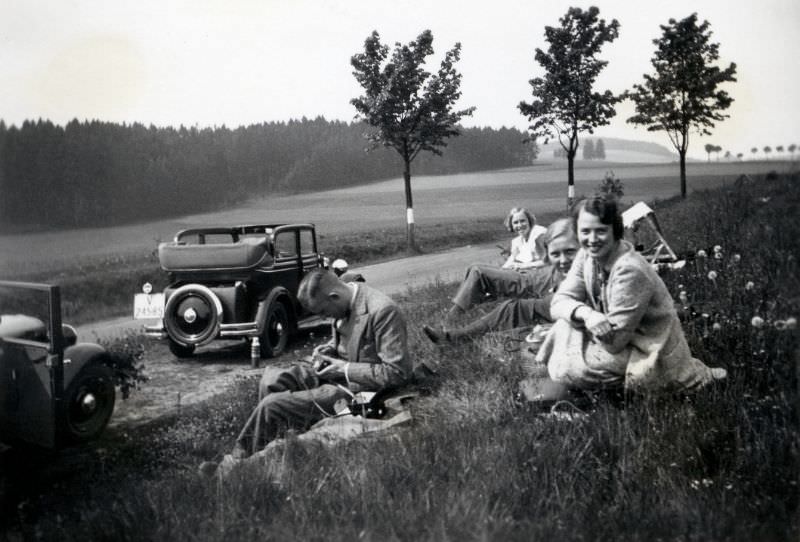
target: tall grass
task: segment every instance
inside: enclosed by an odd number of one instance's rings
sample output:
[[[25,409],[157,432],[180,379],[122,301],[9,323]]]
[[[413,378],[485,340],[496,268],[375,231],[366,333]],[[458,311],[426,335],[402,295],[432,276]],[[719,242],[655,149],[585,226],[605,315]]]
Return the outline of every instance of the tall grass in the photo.
[[[665,281],[680,303],[692,352],[711,365],[729,369],[728,382],[694,396],[636,397],[621,405],[600,399],[584,416],[571,421],[544,416],[532,408],[517,404],[512,397],[524,373],[522,356],[498,349],[492,338],[442,349],[434,348],[419,331],[422,323],[437,323],[455,286],[434,284],[399,297],[411,325],[409,338],[414,359],[437,367],[439,375],[413,404],[414,424],[382,439],[357,439],[332,447],[309,448],[291,437],[269,467],[246,465],[223,483],[198,477],[193,466],[226,452],[255,399],[255,380],[241,380],[230,392],[166,421],[124,434],[113,434],[102,459],[93,455],[65,485],[27,496],[29,515],[15,527],[24,533],[59,539],[200,540],[664,540],[796,540],[798,536],[798,476],[800,445],[798,410],[798,334],[795,319],[800,311],[797,280],[800,186],[795,176],[702,193],[658,210],[669,240],[684,251],[706,250],[683,269],[665,273]]]

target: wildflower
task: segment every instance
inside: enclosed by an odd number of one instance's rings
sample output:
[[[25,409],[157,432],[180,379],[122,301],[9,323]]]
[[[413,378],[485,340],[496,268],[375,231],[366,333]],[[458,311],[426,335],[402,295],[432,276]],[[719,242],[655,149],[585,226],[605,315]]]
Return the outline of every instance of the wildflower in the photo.
[[[758,316],[754,316],[751,320],[751,323],[752,327],[757,328],[757,329],[763,327],[765,322],[764,319]]]
[[[718,332],[722,330],[722,326],[719,322],[715,322],[712,326],[712,329],[716,332]]]
[[[708,277],[710,280],[715,281],[716,280],[718,276],[717,272],[712,270],[713,271],[709,271],[708,276]]]
[[[687,305],[688,303],[688,297],[685,291],[681,291],[679,294],[679,299],[683,305]]]
[[[697,251],[696,256],[699,258],[703,258],[707,257],[707,254],[705,250],[701,249],[702,250]]]
[[[735,263],[739,263],[741,260],[741,255],[737,253],[732,256],[732,261]]]
[[[785,320],[786,327],[784,328],[788,330],[792,330],[796,329],[797,325],[797,321],[795,317],[791,317]]]
[[[750,291],[754,289],[755,285],[752,281],[748,281],[745,285],[745,289],[746,291]]]
[[[773,324],[776,330],[782,331],[786,329],[786,321],[784,320],[776,320]]]
[[[720,245],[716,245],[713,247],[713,251],[716,252],[720,252],[722,251],[722,247]]]
[[[723,256],[722,252],[715,252],[714,255],[715,259],[720,260],[722,260]]]

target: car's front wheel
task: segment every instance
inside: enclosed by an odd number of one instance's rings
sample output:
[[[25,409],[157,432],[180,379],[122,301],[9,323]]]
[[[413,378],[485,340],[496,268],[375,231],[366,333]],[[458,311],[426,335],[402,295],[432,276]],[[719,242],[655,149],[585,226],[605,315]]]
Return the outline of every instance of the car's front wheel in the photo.
[[[72,381],[69,385],[63,399],[59,428],[62,439],[68,443],[81,443],[89,441],[100,435],[105,428],[113,412],[116,397],[112,371],[107,365],[95,364],[84,367]]]
[[[280,301],[273,301],[267,311],[263,329],[260,340],[261,346],[261,356],[265,358],[275,357],[283,353],[286,349],[289,339],[291,329],[290,324],[289,314],[285,304]]]

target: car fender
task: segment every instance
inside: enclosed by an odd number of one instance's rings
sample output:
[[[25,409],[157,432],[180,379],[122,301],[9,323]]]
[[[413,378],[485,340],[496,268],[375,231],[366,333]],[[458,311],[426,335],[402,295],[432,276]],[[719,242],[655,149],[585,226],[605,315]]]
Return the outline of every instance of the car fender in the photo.
[[[79,343],[65,349],[64,354],[64,388],[67,388],[75,376],[77,376],[83,368],[94,363],[108,363],[108,351],[103,347],[94,343]]]
[[[290,292],[281,285],[272,289],[266,297],[259,302],[256,318],[258,325],[258,335],[263,334],[263,327],[266,317],[266,312],[268,308],[272,303],[281,299],[285,299],[285,303],[288,313],[293,332],[295,331],[297,319],[296,316],[296,310]]]

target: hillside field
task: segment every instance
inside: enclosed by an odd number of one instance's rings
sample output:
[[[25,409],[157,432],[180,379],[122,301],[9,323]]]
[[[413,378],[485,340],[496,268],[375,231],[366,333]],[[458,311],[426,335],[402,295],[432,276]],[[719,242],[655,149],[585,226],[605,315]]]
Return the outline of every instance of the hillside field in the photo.
[[[58,272],[79,262],[103,259],[123,259],[151,253],[160,241],[169,240],[180,229],[210,225],[256,223],[314,222],[320,237],[403,227],[405,220],[405,204],[402,181],[398,179],[328,191],[259,199],[240,207],[218,212],[177,217],[173,219],[124,226],[89,229],[31,232],[0,236],[0,277],[14,277],[27,274],[32,270]],[[416,221],[419,229],[480,219],[497,218],[498,233],[502,234],[501,221],[511,206],[526,206],[536,213],[557,212],[564,208],[566,192],[566,164],[562,162],[543,162],[534,166],[507,170],[453,175],[412,177]],[[625,185],[625,200],[650,200],[674,196],[679,191],[678,164],[642,164],[577,161],[576,166],[576,194],[592,193],[607,171],[611,170]],[[708,188],[732,181],[740,175],[789,170],[791,163],[776,162],[692,163],[687,165],[689,191]]]

